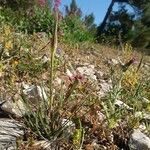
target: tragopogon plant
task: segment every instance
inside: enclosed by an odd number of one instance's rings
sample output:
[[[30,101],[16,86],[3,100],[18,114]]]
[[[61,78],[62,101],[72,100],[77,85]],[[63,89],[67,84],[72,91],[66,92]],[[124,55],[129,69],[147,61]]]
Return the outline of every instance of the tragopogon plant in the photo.
[[[53,101],[53,78],[54,74],[53,71],[54,65],[55,53],[57,48],[58,42],[57,29],[58,31],[58,15],[59,7],[61,0],[54,0],[54,4],[55,20],[55,28],[52,41],[51,52],[51,58],[50,62],[51,60],[50,66],[51,70],[50,68],[50,100],[49,105],[50,103],[50,108],[52,111]]]

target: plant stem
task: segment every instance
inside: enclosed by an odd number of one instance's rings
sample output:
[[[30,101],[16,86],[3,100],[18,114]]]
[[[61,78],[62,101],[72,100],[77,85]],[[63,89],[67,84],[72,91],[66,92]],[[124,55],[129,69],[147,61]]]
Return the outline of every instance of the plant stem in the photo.
[[[51,57],[50,61],[51,59],[50,68],[50,110],[54,109],[52,108],[53,106],[53,85],[54,71],[54,67],[55,53],[57,48],[58,40],[57,34],[58,26],[58,11],[56,11],[55,14],[55,29],[52,41],[51,52]]]

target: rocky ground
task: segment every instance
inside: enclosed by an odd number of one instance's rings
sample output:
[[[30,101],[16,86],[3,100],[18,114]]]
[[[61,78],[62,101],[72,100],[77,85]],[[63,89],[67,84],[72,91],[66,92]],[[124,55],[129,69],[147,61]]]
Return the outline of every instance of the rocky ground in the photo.
[[[29,111],[24,104],[20,95],[23,93],[30,103],[36,105],[43,100],[48,100],[48,94],[49,86],[48,88],[49,73],[48,69],[49,61],[49,56],[47,50],[43,51],[35,51],[36,47],[36,43],[34,49],[32,52],[34,56],[28,65],[27,60],[24,56],[18,56],[12,57],[5,62],[5,58],[2,63],[4,68],[0,73],[1,82],[0,84],[1,88],[0,90],[1,94],[0,105],[0,149],[5,150],[3,149],[15,150],[20,139],[26,140],[25,135],[26,135],[27,127],[23,124],[22,117]],[[110,67],[114,70],[118,70],[128,62],[134,55],[139,63],[141,58],[141,53],[134,52],[129,57],[128,53],[125,54],[121,51],[105,46],[84,44],[82,45],[75,45],[74,47],[66,45],[61,45],[57,53],[56,66],[57,66],[54,84],[56,92],[61,86],[64,81],[64,91],[70,84],[70,79],[74,74],[76,72],[82,74],[88,83],[85,87],[85,91],[89,94],[90,92],[100,100],[104,98],[110,92],[113,87],[113,81],[110,75]],[[114,102],[113,107],[119,108],[120,110],[124,109],[130,112],[134,112],[134,115],[139,116],[140,120],[138,125],[130,130],[122,120],[117,122],[111,129],[108,130],[106,120],[107,116],[102,108],[94,108],[96,120],[95,118],[96,126],[92,128],[88,125],[90,124],[95,124],[88,120],[88,115],[84,118],[83,125],[85,122],[85,126],[90,128],[89,135],[85,137],[87,144],[85,143],[83,147],[87,150],[111,149],[150,150],[150,130],[145,126],[145,122],[150,125],[150,112],[148,109],[147,111],[140,109],[136,111],[132,105],[124,100],[119,96]],[[145,74],[148,81],[150,68],[149,56],[145,56],[142,62],[141,68],[143,75],[143,77]],[[45,141],[39,141],[34,143],[34,149],[38,149],[40,144],[43,148],[54,149],[56,148],[50,148],[50,143]],[[147,94],[141,101],[149,107],[150,102],[150,98]],[[106,137],[102,137],[102,130],[104,133]],[[100,124],[101,122],[104,126],[104,130]],[[29,69],[30,63],[33,67]],[[86,121],[91,122],[86,125]],[[34,66],[35,63],[39,65]],[[82,109],[83,113],[85,108]],[[107,131],[109,132],[107,136]],[[147,89],[149,91],[148,86]]]

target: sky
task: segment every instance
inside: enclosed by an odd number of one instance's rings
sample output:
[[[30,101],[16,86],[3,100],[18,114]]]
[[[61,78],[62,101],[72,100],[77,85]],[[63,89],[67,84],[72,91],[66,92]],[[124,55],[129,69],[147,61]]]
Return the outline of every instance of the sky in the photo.
[[[111,2],[111,0],[76,0],[78,7],[81,8],[82,11],[84,15],[89,15],[87,14],[93,13],[95,17],[95,22],[98,26],[101,23],[104,17],[109,6]],[[71,3],[71,0],[62,0],[61,5],[61,9],[64,13],[65,11],[65,7],[63,6],[68,5]],[[115,8],[118,6],[113,7]]]

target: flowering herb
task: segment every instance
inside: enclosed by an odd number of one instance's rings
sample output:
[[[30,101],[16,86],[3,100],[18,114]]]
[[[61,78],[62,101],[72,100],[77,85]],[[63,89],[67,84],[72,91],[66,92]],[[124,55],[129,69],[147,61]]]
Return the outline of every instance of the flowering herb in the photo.
[[[50,96],[51,94],[50,99],[50,110],[52,110],[53,104],[53,84],[52,86],[54,75],[54,69],[53,71],[54,67],[54,63],[55,57],[54,58],[57,49],[58,41],[58,9],[61,2],[61,0],[54,0],[54,4],[55,18],[55,28],[53,37],[52,42],[51,52],[51,56],[50,61],[51,59],[50,65],[50,69],[51,67],[50,72]]]
[[[62,50],[59,48],[56,49],[56,54],[59,55],[61,55]]]
[[[41,7],[42,5],[42,7],[46,5],[46,0],[40,0],[38,1],[40,5]]]
[[[68,77],[69,77],[70,82],[71,80],[71,84],[70,84],[67,92],[65,97],[65,101],[69,100],[68,99],[76,88],[79,82],[83,82],[85,78],[80,72],[76,71],[73,72],[75,73],[71,73],[67,68],[67,72],[66,72]]]
[[[132,64],[136,64],[137,62],[136,58],[134,57],[131,59],[126,63],[122,66],[123,71],[125,72]]]
[[[71,81],[75,81],[76,80],[80,82],[84,81],[85,77],[78,71],[74,71],[72,74],[67,68],[67,72],[66,72],[68,77],[69,77],[70,82]]]
[[[54,10],[57,11],[59,10],[59,7],[61,3],[61,0],[54,0]]]

